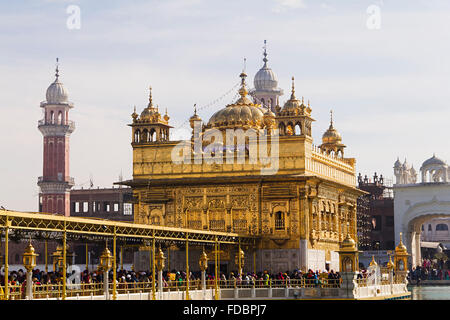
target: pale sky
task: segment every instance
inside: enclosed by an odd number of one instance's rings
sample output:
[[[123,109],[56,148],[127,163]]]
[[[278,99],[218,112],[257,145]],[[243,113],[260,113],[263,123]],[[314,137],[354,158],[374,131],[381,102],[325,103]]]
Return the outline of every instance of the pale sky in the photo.
[[[60,58],[60,78],[69,92],[69,99],[76,104],[69,117],[76,122],[76,129],[70,139],[70,175],[75,178],[76,188],[89,187],[89,179],[92,174],[95,187],[110,187],[122,171],[124,179],[130,179],[132,171],[131,129],[128,125],[135,104],[139,114],[148,102],[148,87],[152,85],[154,101],[163,112],[167,108],[174,128],[172,138],[187,137],[189,126],[179,127],[192,115],[194,102],[200,108],[219,98],[238,82],[245,56],[248,86],[253,88],[253,77],[261,66],[263,41],[267,39],[268,63],[278,77],[279,85],[285,92],[282,103],[289,98],[291,77],[296,78],[296,96],[311,100],[314,142],[318,145],[329,123],[329,110],[333,109],[334,123],[347,147],[345,156],[357,158],[357,171],[372,176],[375,171],[390,179],[393,175],[393,164],[398,155],[403,162],[406,157],[418,171],[422,162],[434,154],[445,160],[450,160],[448,129],[450,90],[450,2],[433,0],[336,1],[290,0],[245,1],[179,0],[149,1],[112,0],[102,1],[27,0],[29,1],[0,1],[0,140],[1,152],[0,183],[0,205],[13,210],[36,211],[38,199],[37,178],[42,175],[42,136],[36,124],[43,117],[39,103],[44,100],[46,89],[54,79],[55,59]],[[198,113],[205,122],[216,111],[230,103],[236,96],[234,91]],[[69,30],[66,23],[70,15],[66,11],[69,5],[77,5],[81,10],[81,29]],[[369,29],[367,23],[373,12],[367,9],[374,5],[380,10],[380,29]]]

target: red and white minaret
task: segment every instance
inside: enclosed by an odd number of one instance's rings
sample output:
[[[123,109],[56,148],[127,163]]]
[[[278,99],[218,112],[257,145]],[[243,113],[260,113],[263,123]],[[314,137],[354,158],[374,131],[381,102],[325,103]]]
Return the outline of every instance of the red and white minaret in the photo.
[[[39,210],[42,212],[62,214],[66,216],[70,216],[70,190],[74,184],[74,179],[69,176],[69,138],[75,127],[74,122],[69,120],[69,110],[74,107],[72,103],[68,101],[68,93],[59,79],[58,59],[57,58],[56,79],[48,88],[46,94],[46,101],[41,102],[40,106],[44,112],[44,118],[38,122],[38,128],[43,135],[43,176],[38,178],[38,185],[41,191],[40,196],[41,205]]]

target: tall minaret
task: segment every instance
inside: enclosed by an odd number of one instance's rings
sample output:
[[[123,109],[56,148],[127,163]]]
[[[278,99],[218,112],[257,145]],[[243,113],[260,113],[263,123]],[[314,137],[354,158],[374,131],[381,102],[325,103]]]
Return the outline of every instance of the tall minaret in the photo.
[[[75,127],[74,122],[69,120],[69,111],[74,105],[68,101],[68,93],[59,79],[59,67],[57,58],[56,75],[56,79],[48,88],[46,94],[46,101],[42,101],[40,105],[44,112],[44,118],[38,122],[38,128],[43,135],[43,176],[38,178],[38,185],[41,191],[40,196],[40,206],[39,211],[42,212],[62,214],[66,216],[70,215],[70,190],[74,183],[74,179],[69,176],[69,138]]]
[[[250,94],[254,99],[256,103],[261,104],[265,106],[270,108],[272,112],[276,112],[275,108],[278,102],[279,97],[283,94],[283,90],[277,87],[278,83],[277,79],[272,69],[268,67],[267,62],[268,62],[267,55],[266,40],[264,40],[263,55],[264,56],[263,61],[264,63],[262,67],[256,74],[254,78],[254,83],[255,89],[250,90]]]

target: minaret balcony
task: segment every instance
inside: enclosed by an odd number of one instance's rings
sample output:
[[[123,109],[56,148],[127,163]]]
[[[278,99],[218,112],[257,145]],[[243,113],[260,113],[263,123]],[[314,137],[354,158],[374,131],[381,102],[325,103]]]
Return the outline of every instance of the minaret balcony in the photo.
[[[42,176],[38,177],[38,184],[50,182],[48,183],[57,183],[61,182],[66,183],[71,186],[75,185],[74,178],[69,176],[65,176],[63,180],[63,177],[45,177]]]
[[[54,134],[55,135],[68,134],[72,133],[75,129],[75,122],[70,120],[60,123],[62,122],[53,122],[47,121],[44,119],[38,121],[38,127],[41,132],[45,135],[50,135]]]

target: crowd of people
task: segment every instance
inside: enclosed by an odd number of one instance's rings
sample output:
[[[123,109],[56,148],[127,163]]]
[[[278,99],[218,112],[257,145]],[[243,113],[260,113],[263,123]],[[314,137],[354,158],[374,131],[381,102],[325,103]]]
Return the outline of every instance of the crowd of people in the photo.
[[[228,275],[220,271],[218,280],[220,284],[231,284],[251,286],[256,284],[260,285],[269,286],[273,284],[291,283],[291,280],[296,280],[305,279],[316,285],[329,281],[339,281],[341,277],[338,272],[323,270],[318,270],[314,271],[310,269],[307,272],[296,269],[297,270],[275,273],[271,273],[267,271],[241,273],[231,272]],[[149,271],[118,270],[116,276],[117,285],[135,283],[151,283],[153,274]],[[66,275],[67,283],[77,284],[82,283],[103,283],[104,273],[98,270],[85,270],[78,274],[74,271],[70,272]],[[62,277],[62,273],[57,271],[46,272],[35,268],[32,273],[32,280],[35,285],[56,284],[61,283]],[[187,275],[185,271],[172,270],[163,272],[163,286],[167,286],[186,283]],[[26,271],[20,269],[16,271],[9,272],[9,279],[8,283],[12,286],[21,286],[26,284]],[[189,281],[201,281],[201,271],[189,272]],[[215,276],[214,272],[206,272],[206,281],[209,285],[215,282]],[[108,278],[109,282],[113,282],[113,272],[109,271]],[[4,285],[4,275],[0,273],[0,283]],[[158,275],[156,274],[155,280],[157,283]]]
[[[409,278],[410,282],[420,283],[420,281],[427,280],[450,280],[450,269],[445,269],[441,268],[439,264],[436,263],[429,259],[423,259],[422,265],[417,265],[416,267],[412,267],[409,273]]]
[[[291,284],[301,279],[306,280],[307,284],[319,285],[325,283],[339,283],[341,280],[341,275],[337,272],[325,270],[312,270],[304,271],[298,269],[291,271],[273,273],[266,271],[241,273],[233,272],[227,274],[219,272],[219,285],[254,286],[252,285],[267,286],[281,284]],[[450,280],[450,270],[444,269],[439,269],[438,266],[428,259],[424,259],[423,264],[416,267],[410,268],[408,276],[409,280],[419,282],[422,280]],[[152,271],[117,270],[116,279],[119,288],[129,284],[142,283],[152,283]],[[97,270],[85,270],[78,274],[74,271],[69,272],[66,276],[67,284],[80,284],[103,283],[104,272]],[[62,279],[62,273],[57,271],[46,272],[38,269],[34,269],[32,275],[32,280],[35,285],[55,284],[61,283]],[[171,270],[163,272],[163,287],[182,285],[186,284],[187,278],[186,271]],[[26,271],[20,269],[16,271],[9,272],[9,279],[8,283],[12,286],[25,286],[26,282]],[[189,280],[193,283],[200,283],[201,279],[201,271],[189,272]],[[214,270],[210,271],[206,272],[206,281],[207,285],[213,285],[215,282],[215,275]],[[358,273],[358,279],[364,278],[368,275],[365,269]],[[4,274],[0,274],[0,285],[5,284]],[[113,281],[113,273],[110,269],[108,279],[110,283]],[[155,282],[157,283],[158,277],[156,272]]]

